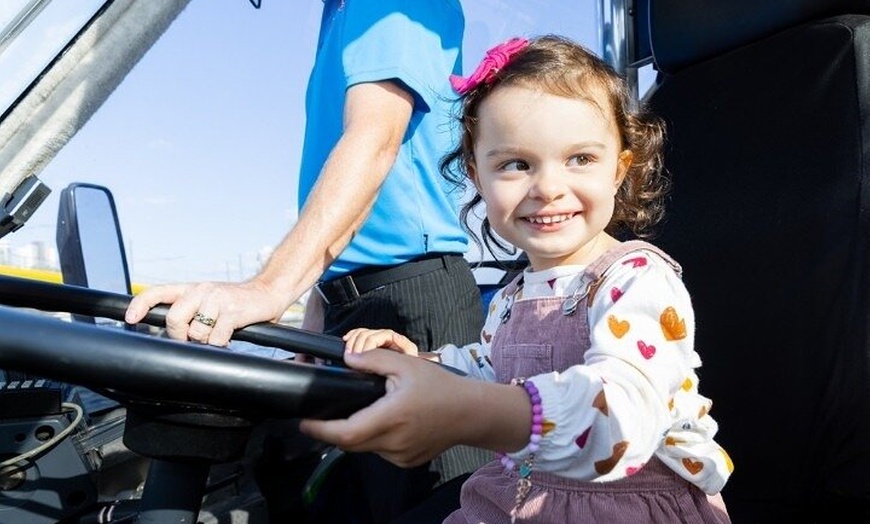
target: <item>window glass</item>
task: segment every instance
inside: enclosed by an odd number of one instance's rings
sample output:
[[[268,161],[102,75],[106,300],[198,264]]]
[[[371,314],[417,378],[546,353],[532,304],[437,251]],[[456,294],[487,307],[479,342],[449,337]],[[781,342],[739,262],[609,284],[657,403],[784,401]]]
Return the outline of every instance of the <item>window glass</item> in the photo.
[[[197,280],[241,280],[253,276],[296,220],[296,187],[305,121],[304,103],[306,84],[314,55],[323,3],[315,0],[263,0],[261,9],[254,9],[247,0],[192,0],[95,114],[38,176],[54,191],[22,229],[0,240],[0,265],[5,245],[9,262],[25,260],[19,255],[31,246],[41,246],[46,255],[33,262],[33,267],[57,267],[54,237],[59,189],[71,182],[87,182],[108,187],[116,199],[133,286]],[[597,0],[462,0],[466,18],[464,70],[469,75],[489,48],[512,36],[565,35],[600,53]],[[75,12],[80,26],[102,3],[94,0],[56,0],[44,10],[64,8],[65,13],[56,17],[58,31]],[[29,2],[22,0],[0,0],[0,20],[7,20]],[[13,71],[5,51],[0,56],[0,93],[10,93],[6,71]],[[33,72],[17,83],[25,85],[38,73]],[[49,62],[51,53],[46,53],[41,64]],[[77,11],[67,5],[88,6]],[[67,28],[66,39],[76,33]]]
[[[529,1],[525,0],[473,0],[463,2],[466,19],[466,28],[464,44],[464,65],[467,71],[472,70],[488,48],[513,36],[538,36],[551,33],[568,37],[581,43],[596,53],[601,55],[601,45],[599,41],[597,8],[598,0],[583,0],[571,2],[548,0]]]
[[[0,114],[5,113],[18,97],[80,30],[106,0],[1,0],[0,5]]]

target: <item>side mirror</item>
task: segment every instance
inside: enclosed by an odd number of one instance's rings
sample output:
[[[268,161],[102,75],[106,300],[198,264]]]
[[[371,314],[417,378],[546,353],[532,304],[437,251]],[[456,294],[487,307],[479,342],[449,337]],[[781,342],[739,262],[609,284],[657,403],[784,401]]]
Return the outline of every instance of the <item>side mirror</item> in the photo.
[[[63,283],[116,293],[131,294],[131,287],[126,256],[115,205],[111,192],[103,186],[81,183],[72,183],[61,191],[56,237]],[[76,317],[93,323],[93,319]]]

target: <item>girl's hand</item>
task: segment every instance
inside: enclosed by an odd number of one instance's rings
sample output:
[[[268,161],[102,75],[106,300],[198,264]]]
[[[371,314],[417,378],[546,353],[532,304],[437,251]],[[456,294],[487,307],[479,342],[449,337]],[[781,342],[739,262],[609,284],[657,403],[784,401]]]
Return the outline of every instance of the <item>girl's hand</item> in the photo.
[[[444,450],[466,439],[465,431],[473,425],[475,417],[467,411],[474,409],[477,381],[457,376],[424,359],[409,358],[391,351],[374,350],[363,353],[347,353],[344,360],[350,367],[386,377],[386,395],[346,419],[324,421],[307,419],[302,421],[300,427],[302,432],[316,439],[332,443],[347,451],[373,451],[400,467],[409,467],[422,464],[436,456]],[[528,410],[523,417],[528,418]]]
[[[418,356],[418,349],[416,345],[404,336],[388,329],[374,329],[359,328],[349,331],[343,338],[346,344],[345,349],[347,353],[360,353],[378,348],[388,349],[413,356]]]

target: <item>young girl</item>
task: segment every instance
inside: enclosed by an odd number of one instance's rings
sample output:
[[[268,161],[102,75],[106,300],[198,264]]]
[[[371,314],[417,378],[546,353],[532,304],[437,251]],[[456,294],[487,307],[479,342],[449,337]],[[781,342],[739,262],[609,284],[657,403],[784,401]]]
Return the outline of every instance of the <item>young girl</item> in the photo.
[[[658,248],[641,240],[618,241],[617,234],[641,235],[660,219],[666,184],[660,173],[661,123],[634,109],[626,86],[606,63],[569,40],[550,36],[532,40],[514,39],[489,51],[481,66],[467,79],[454,78],[454,87],[462,97],[462,142],[443,162],[448,174],[471,181],[478,192],[462,212],[465,218],[480,201],[487,206],[481,229],[487,246],[507,241],[527,254],[531,267],[494,297],[479,343],[464,347],[446,346],[430,356],[469,375],[458,376],[425,361],[370,348],[386,348],[416,356],[417,349],[407,338],[388,330],[353,330],[345,336],[349,366],[387,376],[387,395],[344,421],[303,421],[303,431],[353,451],[373,450],[399,465],[419,464],[452,445],[462,443],[499,451],[499,459],[480,469],[463,486],[461,508],[448,517],[447,523],[558,522],[630,523],[729,523],[719,494],[733,468],[727,453],[712,439],[718,427],[708,413],[712,402],[699,394],[696,370],[702,362],[693,347],[694,315],[677,263]]]

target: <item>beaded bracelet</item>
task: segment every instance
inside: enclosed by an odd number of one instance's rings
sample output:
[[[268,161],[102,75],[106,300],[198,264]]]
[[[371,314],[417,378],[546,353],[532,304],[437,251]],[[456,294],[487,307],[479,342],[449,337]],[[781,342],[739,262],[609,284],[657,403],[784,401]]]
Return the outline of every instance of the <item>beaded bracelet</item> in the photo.
[[[543,411],[539,391],[532,381],[521,378],[511,380],[511,385],[518,385],[524,388],[531,401],[531,431],[530,440],[526,447],[518,453],[527,454],[519,468],[519,477],[514,508],[510,512],[512,524],[516,521],[519,510],[529,493],[531,486],[530,476],[533,468],[536,452],[539,450],[543,432]],[[513,471],[516,466],[516,462],[506,454],[499,452],[498,456],[506,471]]]

